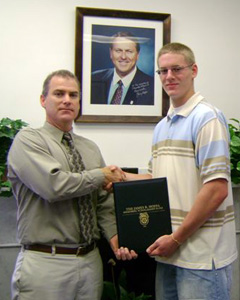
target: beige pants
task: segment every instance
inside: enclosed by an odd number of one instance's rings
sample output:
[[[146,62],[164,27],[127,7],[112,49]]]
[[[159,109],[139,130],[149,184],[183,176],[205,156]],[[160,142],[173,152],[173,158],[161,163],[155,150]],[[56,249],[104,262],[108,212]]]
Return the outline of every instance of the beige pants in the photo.
[[[84,256],[66,255],[59,254],[53,255],[45,253],[25,250],[21,251],[18,256],[14,272],[12,278],[12,300],[80,300],[97,300],[101,299],[103,282],[102,267],[102,262],[97,248]]]

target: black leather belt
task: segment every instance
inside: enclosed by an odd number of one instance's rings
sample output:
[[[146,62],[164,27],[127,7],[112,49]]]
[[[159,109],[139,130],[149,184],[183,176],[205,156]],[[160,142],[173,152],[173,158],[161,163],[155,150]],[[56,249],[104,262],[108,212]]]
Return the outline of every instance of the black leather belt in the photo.
[[[74,254],[77,256],[85,255],[89,253],[91,251],[96,248],[96,244],[95,242],[91,244],[86,246],[81,246],[77,248],[68,248],[55,246],[51,246],[39,244],[25,245],[23,245],[23,249],[28,250],[41,252],[55,254]]]

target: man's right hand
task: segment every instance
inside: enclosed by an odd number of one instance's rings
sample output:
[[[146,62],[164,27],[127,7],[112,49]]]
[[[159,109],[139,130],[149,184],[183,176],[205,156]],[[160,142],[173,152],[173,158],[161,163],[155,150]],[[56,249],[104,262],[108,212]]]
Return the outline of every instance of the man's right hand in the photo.
[[[109,183],[124,181],[125,177],[125,174],[119,167],[115,166],[111,165],[113,166],[109,166],[102,168],[102,172],[104,173],[105,179],[104,184],[102,185],[106,186],[110,184]]]

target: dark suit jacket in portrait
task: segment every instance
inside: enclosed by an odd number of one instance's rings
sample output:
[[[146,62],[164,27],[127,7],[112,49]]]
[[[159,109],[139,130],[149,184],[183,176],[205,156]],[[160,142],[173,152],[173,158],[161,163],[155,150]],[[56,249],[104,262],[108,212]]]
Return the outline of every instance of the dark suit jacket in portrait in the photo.
[[[137,68],[137,71],[130,85],[126,95],[122,104],[125,105],[154,105],[154,79]],[[102,70],[96,71],[92,73],[91,84],[91,104],[108,104],[108,96],[114,72],[114,69],[106,69]]]

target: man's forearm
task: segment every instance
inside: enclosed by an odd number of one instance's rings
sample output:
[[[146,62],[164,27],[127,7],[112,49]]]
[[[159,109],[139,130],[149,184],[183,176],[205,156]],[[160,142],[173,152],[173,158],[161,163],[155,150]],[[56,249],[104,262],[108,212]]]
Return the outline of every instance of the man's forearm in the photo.
[[[228,191],[227,182],[225,179],[217,179],[204,184],[202,188],[198,194],[194,204],[192,208],[186,217],[181,225],[174,233],[174,238],[181,243],[185,241],[193,234],[211,217],[227,196]]]
[[[125,172],[124,171],[125,175],[125,179],[123,180],[127,181],[136,180],[151,179],[152,177],[151,175],[146,173],[144,174],[137,174]]]

